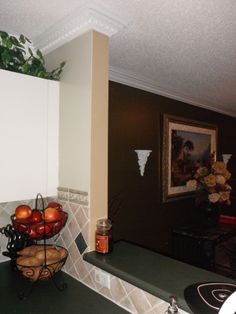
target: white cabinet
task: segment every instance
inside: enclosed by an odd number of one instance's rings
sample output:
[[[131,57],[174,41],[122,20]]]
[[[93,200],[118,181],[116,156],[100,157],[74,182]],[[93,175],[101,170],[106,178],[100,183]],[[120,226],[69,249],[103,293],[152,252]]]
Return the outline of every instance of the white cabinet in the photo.
[[[56,195],[56,191],[58,184],[58,162],[59,104],[59,82],[51,81],[7,71],[0,70],[0,202],[4,202],[34,198],[38,192],[45,196]]]

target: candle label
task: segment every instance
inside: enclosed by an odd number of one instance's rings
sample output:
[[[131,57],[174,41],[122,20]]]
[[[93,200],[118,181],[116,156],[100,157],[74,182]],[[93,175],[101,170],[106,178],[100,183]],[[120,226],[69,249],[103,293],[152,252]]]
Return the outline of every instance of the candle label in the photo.
[[[109,237],[105,235],[106,236],[102,235],[96,235],[96,251],[100,253],[108,253],[109,251]]]

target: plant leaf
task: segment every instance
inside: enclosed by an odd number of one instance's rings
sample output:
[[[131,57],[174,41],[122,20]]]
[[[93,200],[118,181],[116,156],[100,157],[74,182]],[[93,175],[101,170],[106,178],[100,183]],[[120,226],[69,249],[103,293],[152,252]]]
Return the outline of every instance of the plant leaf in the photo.
[[[33,53],[30,47],[28,47],[28,52],[30,53],[31,57],[34,57]]]
[[[21,34],[19,38],[19,41],[23,44],[25,44],[26,41],[24,36]]]
[[[38,58],[43,59],[43,56],[40,50],[38,48],[36,52],[36,54],[40,57]]]
[[[7,67],[10,62],[11,58],[7,50],[5,49],[1,55],[2,59],[3,62],[6,67]]]
[[[0,31],[0,68],[31,75],[54,80],[59,80],[60,76],[65,65],[65,61],[61,62],[60,66],[48,73],[45,67],[45,61],[42,52],[37,48],[35,55],[31,48],[27,46],[26,42],[31,43],[29,39],[22,34],[17,38],[14,36],[10,36],[6,31]]]

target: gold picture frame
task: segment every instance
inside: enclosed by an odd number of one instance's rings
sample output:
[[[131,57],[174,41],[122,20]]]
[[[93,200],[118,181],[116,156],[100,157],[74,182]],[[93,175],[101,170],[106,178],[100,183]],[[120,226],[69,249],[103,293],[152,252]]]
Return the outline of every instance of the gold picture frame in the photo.
[[[163,152],[162,157],[163,171],[162,175],[163,187],[163,201],[165,202],[189,197],[193,195],[193,191],[188,190],[186,183],[192,176],[197,167],[209,162],[210,158],[210,155],[217,152],[217,126],[202,122],[194,121],[166,114],[163,114]]]

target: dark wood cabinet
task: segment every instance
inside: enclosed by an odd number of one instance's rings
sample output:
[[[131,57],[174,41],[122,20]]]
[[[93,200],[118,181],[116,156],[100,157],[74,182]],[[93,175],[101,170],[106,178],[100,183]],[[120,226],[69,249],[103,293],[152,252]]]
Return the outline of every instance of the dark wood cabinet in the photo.
[[[214,226],[202,225],[196,225],[172,228],[172,253],[173,257],[179,260],[190,264],[199,267],[212,271],[216,271],[221,268],[223,269],[228,268],[228,272],[231,273],[235,270],[232,269],[232,261],[235,253],[235,261],[236,259],[236,226],[227,224],[218,224]],[[233,251],[235,246],[235,252]]]

